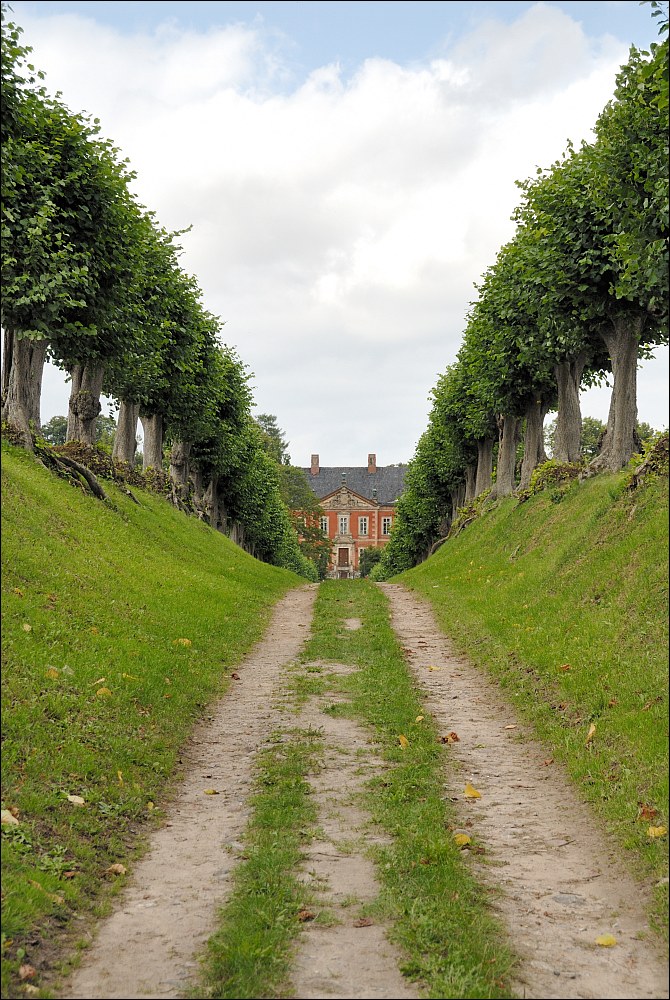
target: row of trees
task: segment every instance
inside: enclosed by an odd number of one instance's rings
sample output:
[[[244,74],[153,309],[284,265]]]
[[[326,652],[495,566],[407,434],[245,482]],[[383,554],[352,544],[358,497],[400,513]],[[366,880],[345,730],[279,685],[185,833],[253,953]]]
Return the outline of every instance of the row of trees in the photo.
[[[205,309],[198,283],[180,267],[180,234],[166,231],[132,193],[133,173],[116,148],[101,136],[98,121],[70,111],[58,97],[50,97],[29,60],[30,49],[21,43],[21,29],[8,19],[8,6],[2,3],[2,323],[3,327],[2,418],[16,441],[31,450],[39,426],[42,373],[47,358],[69,373],[71,384],[66,439],[94,446],[102,393],[118,402],[118,421],[112,450],[115,461],[134,465],[139,420],[143,430],[143,469],[162,470],[165,445],[169,446],[169,474],[177,489],[196,489],[212,526],[226,528],[235,522],[247,548],[259,558],[316,578],[316,565],[303,554],[283,495],[278,465],[267,451],[264,431],[252,417],[249,373],[235,351],[221,341],[222,322]]]
[[[617,78],[615,94],[596,121],[593,141],[576,148],[570,143],[562,159],[519,185],[522,200],[514,214],[516,233],[483,277],[468,315],[461,349],[435,387],[429,423],[410,465],[393,532],[377,574],[383,576],[405,569],[424,558],[432,543],[443,534],[458,508],[488,490],[493,500],[528,486],[534,468],[545,459],[543,424],[547,412],[557,410],[552,457],[565,464],[582,461],[579,389],[613,378],[609,417],[598,452],[590,463],[593,471],[622,469],[638,450],[636,386],[637,359],[651,356],[655,346],[668,343],[668,6],[652,1],[652,15],[659,18],[661,40],[644,53],[633,47]],[[523,450],[518,479],[516,458],[521,441]]]

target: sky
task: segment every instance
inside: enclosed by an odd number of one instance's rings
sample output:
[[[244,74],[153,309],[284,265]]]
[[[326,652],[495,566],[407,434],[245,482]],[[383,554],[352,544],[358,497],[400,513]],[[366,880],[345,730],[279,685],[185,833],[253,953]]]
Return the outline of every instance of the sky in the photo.
[[[477,283],[515,231],[511,216],[520,199],[516,182],[557,161],[571,141],[588,140],[599,113],[613,94],[616,74],[633,44],[646,49],[658,33],[648,5],[631,2],[214,2],[14,2],[11,11],[51,94],[59,91],[72,111],[90,113],[131,164],[138,198],[168,230],[192,229],[182,239],[181,267],[199,280],[205,308],[223,320],[222,338],[249,368],[256,413],[273,414],[284,433],[293,464],[306,467],[316,452],[323,466],[364,465],[373,451],[380,466],[408,462],[428,422],[433,387],[457,353]],[[658,429],[668,427],[668,350],[663,347],[638,370],[638,418]],[[68,388],[61,373],[49,365],[43,382],[42,421],[67,412]],[[582,414],[607,420],[610,391],[606,387],[582,393]]]

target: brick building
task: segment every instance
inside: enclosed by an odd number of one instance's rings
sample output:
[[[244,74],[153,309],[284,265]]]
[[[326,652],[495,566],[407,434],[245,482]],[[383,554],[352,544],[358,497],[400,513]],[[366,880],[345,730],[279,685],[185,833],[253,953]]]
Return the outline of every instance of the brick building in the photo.
[[[332,578],[351,578],[359,575],[360,552],[367,547],[381,548],[388,542],[395,514],[395,505],[403,489],[407,465],[377,467],[375,454],[369,454],[366,467],[320,467],[318,453],[311,457],[311,468],[302,468],[311,488],[317,496],[322,509],[321,526],[332,542],[332,552],[328,575]]]

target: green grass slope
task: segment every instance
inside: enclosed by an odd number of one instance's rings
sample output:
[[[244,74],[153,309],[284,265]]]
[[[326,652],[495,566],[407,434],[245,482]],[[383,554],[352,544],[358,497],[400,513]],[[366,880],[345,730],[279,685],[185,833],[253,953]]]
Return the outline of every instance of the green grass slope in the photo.
[[[549,488],[525,501],[508,497],[444,544],[430,559],[396,579],[430,599],[442,628],[458,648],[493,675],[548,745],[548,758],[564,763],[580,790],[616,838],[633,871],[656,888],[655,914],[663,926],[667,905],[668,758],[668,477],[651,476],[632,490],[629,474],[602,475],[561,489]]]
[[[181,746],[208,703],[226,690],[232,668],[262,634],[274,603],[287,589],[306,582],[293,574],[258,562],[198,520],[184,516],[155,495],[136,491],[140,505],[108,483],[109,504],[91,498],[42,468],[31,456],[3,444],[2,483],[2,609],[3,613],[2,806],[20,822],[2,822],[3,894],[3,996],[23,995],[16,976],[20,966],[46,964],[58,929],[75,929],[92,909],[99,909],[123,879],[107,871],[112,864],[126,864],[166,802]]]

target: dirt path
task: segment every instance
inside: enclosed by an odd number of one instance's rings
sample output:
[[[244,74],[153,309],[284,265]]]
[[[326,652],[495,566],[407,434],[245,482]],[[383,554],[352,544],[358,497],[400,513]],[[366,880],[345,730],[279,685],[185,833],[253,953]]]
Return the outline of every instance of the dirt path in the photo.
[[[430,605],[398,585],[381,585],[391,603],[393,624],[426,696],[425,705],[446,733],[454,731],[460,738],[449,750],[460,763],[462,780],[448,791],[461,805],[464,826],[485,844],[487,863],[477,865],[477,876],[502,888],[499,907],[523,966],[516,988],[522,998],[561,998],[664,998],[668,996],[668,968],[643,937],[648,933],[645,894],[615,859],[613,846],[597,831],[589,808],[579,800],[557,765],[547,763],[547,749],[529,738],[496,687],[454,652],[439,632]],[[612,948],[597,947],[594,940],[602,934],[612,934],[618,943]],[[467,780],[482,794],[480,799],[467,800],[462,793]]]
[[[610,846],[593,831],[593,820],[554,767],[543,767],[546,750],[519,735],[523,728],[480,674],[452,655],[427,606],[401,587],[382,585],[392,605],[393,623],[426,696],[426,705],[446,731],[457,730],[461,741],[450,748],[462,765],[462,781],[448,791],[462,806],[463,825],[485,844],[487,864],[477,864],[477,876],[501,887],[499,907],[522,962],[518,995],[530,998],[667,998],[666,968],[640,937],[645,927],[640,891],[614,861]],[[278,605],[265,638],[237,669],[239,677],[184,753],[185,778],[166,825],[154,835],[149,853],[137,866],[117,910],[100,928],[61,997],[91,998],[183,997],[197,975],[197,957],[216,925],[216,911],[229,895],[232,872],[240,856],[255,758],[272,731],[288,722],[287,671],[308,635],[316,586],[294,590]],[[289,717],[291,726],[319,728],[326,744],[323,768],[311,779],[320,833],[308,849],[299,875],[315,894],[314,919],[303,922],[293,975],[294,994],[302,1000],[324,998],[417,1000],[419,993],[397,970],[401,960],[388,942],[383,922],[366,918],[366,907],[380,891],[366,850],[384,838],[359,803],[366,780],[383,766],[363,729],[350,719],[323,711],[339,697],[328,689]],[[308,664],[326,679],[354,669],[337,663]],[[596,947],[593,939],[602,933],[614,933],[618,944],[609,950]],[[478,788],[482,798],[470,804],[461,795],[466,778]],[[358,628],[357,619],[346,619],[346,628]]]

